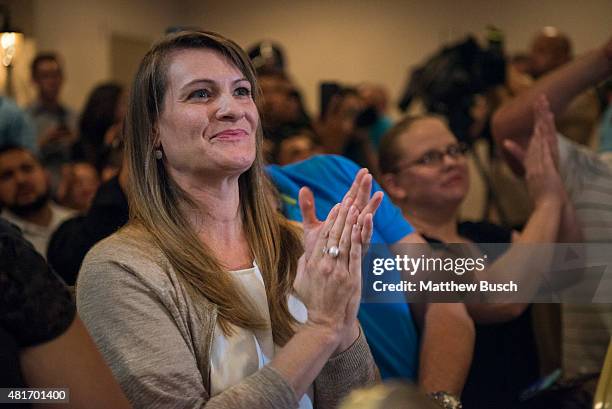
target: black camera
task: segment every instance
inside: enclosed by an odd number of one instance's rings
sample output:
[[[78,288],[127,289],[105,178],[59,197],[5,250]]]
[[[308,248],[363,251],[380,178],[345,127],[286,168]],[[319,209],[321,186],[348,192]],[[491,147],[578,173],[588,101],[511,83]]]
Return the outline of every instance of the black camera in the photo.
[[[330,108],[330,103],[333,97],[337,96],[341,99],[347,95],[351,94],[358,95],[358,92],[353,88],[343,86],[336,82],[322,82],[320,85],[320,118],[324,120]],[[354,121],[355,128],[369,128],[377,122],[379,118],[379,114],[377,110],[374,106],[367,106],[356,115]]]
[[[501,32],[490,27],[488,38],[489,42],[487,48],[481,48],[474,38],[470,36],[461,42],[445,47],[419,67],[413,71],[408,84],[399,103],[399,108],[404,112],[415,98],[422,101],[428,111],[442,115],[448,119],[450,128],[459,140],[468,143],[472,142],[469,131],[472,121],[470,110],[474,102],[474,97],[478,94],[482,94],[494,87],[505,83],[506,73],[506,64],[502,49],[503,44]]]

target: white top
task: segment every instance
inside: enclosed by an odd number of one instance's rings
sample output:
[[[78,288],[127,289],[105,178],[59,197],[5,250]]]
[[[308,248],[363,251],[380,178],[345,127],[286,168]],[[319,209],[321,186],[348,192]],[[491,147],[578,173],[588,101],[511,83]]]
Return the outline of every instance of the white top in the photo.
[[[267,364],[273,358],[277,348],[273,341],[267,300],[264,282],[259,269],[255,263],[252,268],[230,272],[236,284],[246,297],[250,298],[253,305],[268,324],[268,329],[251,331],[233,325],[234,334],[228,338],[224,335],[217,323],[211,351],[211,396],[214,396],[236,384]],[[303,303],[291,294],[288,300],[289,311],[298,322],[305,322],[307,318],[307,310]],[[312,385],[300,401],[299,409],[313,409],[313,392]]]
[[[39,253],[46,259],[47,247],[52,235],[59,226],[67,219],[73,216],[76,213],[72,210],[50,203],[50,206],[52,215],[51,220],[48,226],[41,226],[27,221],[23,219],[6,209],[3,210],[1,216],[7,220],[20,228],[23,233],[24,238],[30,242],[34,246],[35,250]]]

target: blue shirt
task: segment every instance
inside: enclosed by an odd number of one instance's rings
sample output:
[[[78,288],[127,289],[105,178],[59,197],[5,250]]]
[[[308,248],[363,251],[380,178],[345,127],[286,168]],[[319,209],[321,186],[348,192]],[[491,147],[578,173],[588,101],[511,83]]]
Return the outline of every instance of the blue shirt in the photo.
[[[362,302],[359,312],[359,319],[383,379],[392,378],[416,379],[418,366],[418,337],[409,306],[400,294],[398,299],[393,300],[388,298],[379,302]],[[284,213],[290,220],[303,221],[297,201],[299,189],[307,185],[314,193],[317,218],[324,221],[332,207],[341,200],[350,187],[359,168],[355,163],[343,157],[334,155],[318,155],[304,161],[285,166],[271,165],[267,167],[268,173],[282,196]],[[371,242],[372,246],[380,249],[382,244],[394,244],[414,230],[403,217],[400,210],[389,201],[386,194],[374,218],[374,229]],[[384,281],[396,282],[400,280],[398,272],[386,272]],[[380,186],[374,181],[372,193],[381,190]],[[363,271],[364,279],[371,275]]]
[[[11,100],[5,97],[0,97],[0,146],[9,145],[14,145],[24,147],[37,154],[37,149],[35,127],[32,119]]]

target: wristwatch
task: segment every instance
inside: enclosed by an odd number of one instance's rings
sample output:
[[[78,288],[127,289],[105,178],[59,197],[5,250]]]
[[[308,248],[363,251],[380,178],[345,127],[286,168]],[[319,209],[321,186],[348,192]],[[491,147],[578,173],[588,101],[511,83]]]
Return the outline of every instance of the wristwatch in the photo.
[[[428,394],[428,396],[444,409],[462,409],[463,407],[460,399],[456,396],[450,393],[443,391],[439,391]]]

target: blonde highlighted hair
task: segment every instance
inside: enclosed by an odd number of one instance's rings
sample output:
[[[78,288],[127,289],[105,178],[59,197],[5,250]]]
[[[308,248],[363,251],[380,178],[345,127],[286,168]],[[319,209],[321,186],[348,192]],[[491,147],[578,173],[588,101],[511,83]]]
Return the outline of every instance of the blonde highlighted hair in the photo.
[[[401,136],[405,133],[416,123],[422,120],[429,119],[436,119],[440,121],[448,128],[448,123],[445,117],[432,113],[428,113],[421,115],[409,115],[404,117],[399,121],[384,134],[379,145],[379,166],[382,174],[392,174],[397,173],[399,164],[404,158],[405,152],[399,147]]]
[[[251,84],[255,103],[259,106],[260,94],[251,62],[240,47],[232,41],[212,32],[186,31],[168,36],[153,46],[143,59],[133,82],[125,128],[125,151],[129,173],[128,197],[130,208],[130,223],[144,228],[167,257],[180,280],[195,302],[203,297],[218,306],[218,321],[226,336],[232,333],[230,324],[249,329],[257,329],[265,326],[264,322],[234,285],[231,278],[212,253],[199,238],[180,208],[194,206],[193,200],[171,178],[162,161],[154,159],[155,141],[154,130],[161,114],[168,81],[167,70],[174,51],[194,49],[209,49],[217,51],[239,69]],[[256,134],[256,157],[252,166],[239,177],[240,212],[248,241],[264,279],[274,340],[279,345],[284,345],[293,335],[295,322],[288,309],[287,298],[292,289],[299,257],[303,251],[300,232],[270,206],[270,183],[265,172],[261,149],[262,131],[259,125]]]

